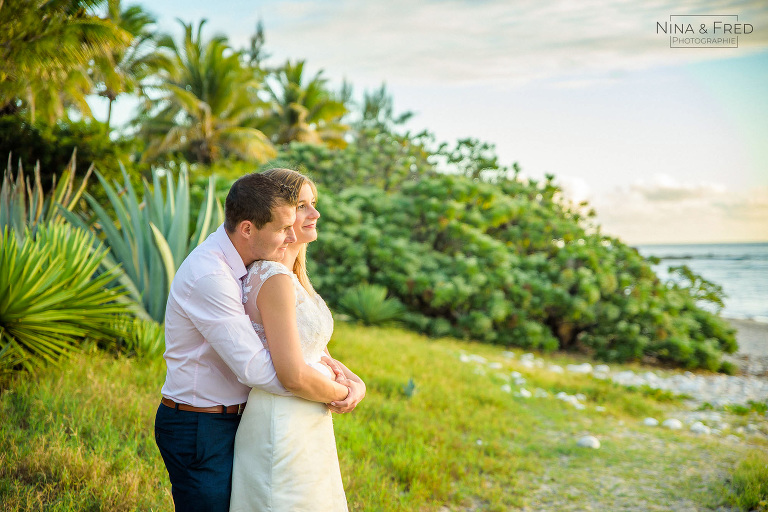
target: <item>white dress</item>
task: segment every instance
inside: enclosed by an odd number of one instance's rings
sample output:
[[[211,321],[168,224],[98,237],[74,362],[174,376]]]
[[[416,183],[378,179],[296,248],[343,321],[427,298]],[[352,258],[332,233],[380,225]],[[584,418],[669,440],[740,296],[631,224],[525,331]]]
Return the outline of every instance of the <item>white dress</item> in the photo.
[[[348,511],[341,477],[331,415],[326,405],[296,397],[277,396],[254,388],[251,392],[236,435],[230,510],[234,512],[287,512]],[[277,274],[291,275],[296,295],[296,314],[301,348],[304,360],[309,364],[319,362],[333,331],[333,319],[325,303],[318,294],[310,295],[299,282],[296,276],[281,263],[269,261],[256,261],[249,270],[244,288],[244,302],[255,301],[261,287],[266,280]],[[251,322],[262,340],[266,340],[263,325]]]

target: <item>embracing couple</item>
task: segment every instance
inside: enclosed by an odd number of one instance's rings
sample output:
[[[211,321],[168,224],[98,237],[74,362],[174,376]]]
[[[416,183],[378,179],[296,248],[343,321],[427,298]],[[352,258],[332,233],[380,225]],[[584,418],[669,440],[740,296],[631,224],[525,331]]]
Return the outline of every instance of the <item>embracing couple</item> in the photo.
[[[306,246],[317,238],[316,188],[308,178],[290,169],[275,169],[243,176],[234,183],[225,202],[225,223],[187,256],[173,279],[167,305],[165,322],[167,375],[155,421],[155,438],[170,477],[175,508],[179,511],[347,511],[330,413],[349,413],[365,397],[365,383],[341,363],[332,358],[326,347],[333,331],[333,317],[321,297],[313,290],[306,272]]]

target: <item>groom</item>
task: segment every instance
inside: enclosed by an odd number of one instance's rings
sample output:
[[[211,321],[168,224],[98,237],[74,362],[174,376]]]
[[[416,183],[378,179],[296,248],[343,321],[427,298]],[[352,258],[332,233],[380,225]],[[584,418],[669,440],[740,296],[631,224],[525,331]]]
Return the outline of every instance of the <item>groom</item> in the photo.
[[[269,353],[263,346],[243,309],[241,279],[247,275],[246,266],[258,259],[282,259],[282,248],[296,241],[293,225],[295,220],[297,198],[290,196],[288,189],[263,175],[254,173],[242,177],[234,183],[225,200],[225,223],[189,254],[173,278],[167,304],[165,322],[167,374],[155,420],[155,438],[169,474],[175,507],[179,511],[228,511],[235,435],[250,389],[254,387],[279,395],[291,395],[278,381]],[[334,412],[350,412],[360,399],[351,393],[346,400],[335,405]],[[328,378],[317,372],[316,378]]]

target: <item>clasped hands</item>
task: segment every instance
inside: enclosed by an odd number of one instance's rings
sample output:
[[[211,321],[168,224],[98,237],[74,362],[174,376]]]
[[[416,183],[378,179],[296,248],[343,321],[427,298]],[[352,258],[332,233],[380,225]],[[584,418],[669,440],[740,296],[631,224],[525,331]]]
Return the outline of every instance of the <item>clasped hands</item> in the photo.
[[[351,412],[364,397],[366,389],[365,385],[362,381],[358,381],[347,378],[342,368],[337,361],[329,357],[325,356],[321,358],[321,362],[330,368],[334,375],[334,380],[338,383],[345,386],[350,390],[345,400],[332,402],[327,406],[332,412],[339,413]]]

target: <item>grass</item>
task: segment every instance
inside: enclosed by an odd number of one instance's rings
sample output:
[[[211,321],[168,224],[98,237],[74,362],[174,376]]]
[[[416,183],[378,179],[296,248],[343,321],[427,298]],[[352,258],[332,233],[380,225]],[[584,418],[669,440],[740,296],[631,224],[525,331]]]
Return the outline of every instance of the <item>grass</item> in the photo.
[[[342,473],[351,511],[540,510],[646,510],[715,509],[721,505],[757,509],[768,496],[765,486],[768,444],[758,435],[741,442],[642,425],[647,415],[662,420],[685,408],[679,399],[643,389],[631,390],[587,376],[522,367],[518,357],[508,359],[499,347],[449,340],[433,340],[394,328],[368,328],[338,323],[330,351],[367,380],[367,398],[353,414],[334,417]],[[153,439],[152,425],[165,372],[163,361],[141,361],[92,352],[61,366],[13,381],[0,400],[0,510],[173,510],[168,480]],[[522,398],[510,374],[514,370],[523,375],[526,390],[550,393],[548,398]],[[552,396],[561,391],[586,395],[582,411]],[[597,451],[577,447],[576,440],[586,433],[598,437],[603,446]],[[460,361],[461,353],[479,355],[502,366]],[[580,361],[559,354],[547,358],[559,365]],[[749,422],[763,421],[752,411]]]

